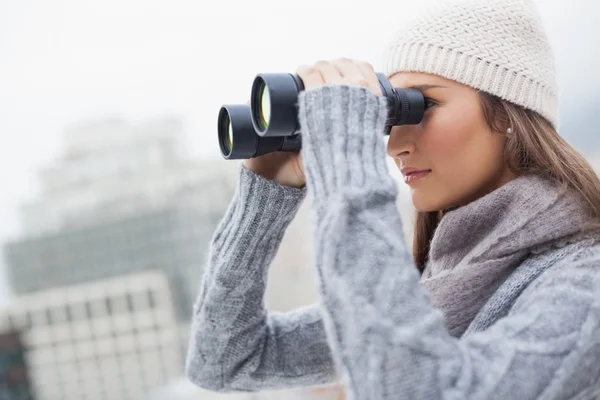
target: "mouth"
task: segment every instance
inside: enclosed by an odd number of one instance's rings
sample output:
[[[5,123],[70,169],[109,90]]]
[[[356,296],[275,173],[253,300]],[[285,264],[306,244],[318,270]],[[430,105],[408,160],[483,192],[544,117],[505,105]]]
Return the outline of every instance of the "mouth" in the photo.
[[[406,174],[405,176],[408,176],[422,174],[427,173],[432,171],[430,170],[421,170],[419,171],[412,171]]]
[[[409,173],[407,173],[404,177],[404,182],[408,184],[410,184],[423,178],[424,178],[430,174],[431,170],[426,170],[422,171],[413,171]]]

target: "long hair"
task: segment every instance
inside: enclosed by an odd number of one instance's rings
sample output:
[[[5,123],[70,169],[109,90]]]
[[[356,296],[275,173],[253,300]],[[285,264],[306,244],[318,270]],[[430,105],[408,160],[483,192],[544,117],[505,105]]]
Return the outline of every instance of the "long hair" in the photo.
[[[509,169],[518,176],[531,173],[541,175],[567,186],[580,195],[584,205],[589,206],[590,216],[600,223],[600,179],[587,160],[561,137],[547,120],[538,113],[506,101],[486,92],[479,91],[479,100],[487,123],[493,133],[507,136],[504,158]],[[426,264],[431,240],[439,223],[444,215],[444,210],[427,212],[416,212],[413,243],[413,255],[416,266],[422,273]],[[508,126],[512,127],[513,133],[507,135],[504,131]]]

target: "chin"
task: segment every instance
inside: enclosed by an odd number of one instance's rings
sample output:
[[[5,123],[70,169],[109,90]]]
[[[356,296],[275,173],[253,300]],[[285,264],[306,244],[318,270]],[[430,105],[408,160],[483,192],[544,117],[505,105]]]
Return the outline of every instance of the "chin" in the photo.
[[[417,192],[413,192],[412,195],[412,203],[415,209],[419,212],[426,212],[435,211],[434,205],[424,196],[421,195]]]
[[[438,209],[434,208],[424,208],[415,206],[416,211],[423,213],[430,212],[439,211]]]
[[[412,192],[412,203],[415,209],[419,212],[435,212],[449,208],[450,204],[446,202],[440,200],[439,196],[435,196],[435,198],[432,198],[433,196],[428,197],[417,191]]]

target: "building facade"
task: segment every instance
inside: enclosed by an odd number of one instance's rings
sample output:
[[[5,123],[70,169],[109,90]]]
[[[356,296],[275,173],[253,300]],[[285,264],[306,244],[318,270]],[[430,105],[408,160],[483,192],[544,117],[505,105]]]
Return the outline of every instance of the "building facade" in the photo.
[[[235,182],[235,165],[229,163],[193,162],[187,160],[182,149],[181,124],[175,119],[152,121],[133,127],[117,118],[67,130],[67,145],[63,159],[43,170],[40,176],[42,191],[39,198],[22,206],[23,235],[10,241],[4,248],[10,286],[17,295],[69,284],[91,281],[134,272],[156,269],[163,270],[170,282],[178,317],[183,320],[190,319],[192,304],[198,288],[211,236],[233,194]]]
[[[35,400],[126,400],[137,399],[181,376],[183,369],[180,340],[168,281],[162,271],[149,271],[86,283],[53,288],[21,296],[8,308],[0,311],[0,331],[19,331],[26,351],[26,360]]]

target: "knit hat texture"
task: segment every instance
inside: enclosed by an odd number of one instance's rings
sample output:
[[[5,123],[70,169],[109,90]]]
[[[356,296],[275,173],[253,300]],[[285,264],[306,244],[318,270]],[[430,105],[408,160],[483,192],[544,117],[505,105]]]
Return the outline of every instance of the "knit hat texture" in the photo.
[[[430,7],[428,11],[418,16],[408,18],[386,50],[384,62],[384,71],[389,77],[397,72],[421,72],[437,75],[484,91],[541,114],[557,129],[559,124],[558,107],[558,89],[556,81],[554,55],[535,4],[530,0],[455,0]]]

